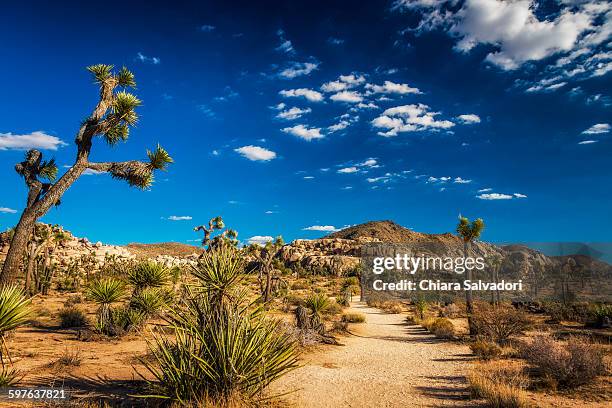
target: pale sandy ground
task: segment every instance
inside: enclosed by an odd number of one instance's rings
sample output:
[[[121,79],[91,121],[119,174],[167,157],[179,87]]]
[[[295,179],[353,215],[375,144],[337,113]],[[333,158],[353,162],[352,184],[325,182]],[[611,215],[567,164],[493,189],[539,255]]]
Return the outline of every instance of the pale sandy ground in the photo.
[[[351,325],[351,330],[354,334],[342,339],[343,346],[328,346],[304,356],[303,366],[282,378],[272,386],[272,393],[294,392],[284,397],[288,404],[299,407],[456,407],[478,406],[473,402],[468,401],[467,383],[464,377],[472,359],[469,347],[439,340],[420,327],[406,324],[404,314],[388,314],[360,303],[353,303],[351,311],[366,314],[366,323]]]

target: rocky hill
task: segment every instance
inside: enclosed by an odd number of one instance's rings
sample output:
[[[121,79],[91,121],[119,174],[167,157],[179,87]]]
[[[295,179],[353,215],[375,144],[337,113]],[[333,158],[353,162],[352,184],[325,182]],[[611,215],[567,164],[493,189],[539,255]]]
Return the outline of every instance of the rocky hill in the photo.
[[[154,258],[158,256],[183,257],[187,257],[195,254],[199,255],[203,250],[201,247],[175,242],[167,242],[163,243],[155,243],[151,244],[133,243],[128,244],[125,248],[138,258]]]

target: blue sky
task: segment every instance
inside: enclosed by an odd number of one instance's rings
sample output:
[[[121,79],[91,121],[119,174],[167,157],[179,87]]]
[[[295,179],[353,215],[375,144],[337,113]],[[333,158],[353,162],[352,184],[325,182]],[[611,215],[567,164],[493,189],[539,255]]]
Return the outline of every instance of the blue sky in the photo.
[[[287,239],[320,237],[328,230],[371,220],[390,219],[415,230],[432,233],[453,231],[458,214],[484,218],[488,227],[482,239],[493,241],[610,241],[612,191],[610,157],[612,58],[611,44],[612,8],[611,3],[566,0],[529,2],[419,0],[415,1],[340,2],[131,2],[100,12],[94,4],[31,2],[4,5],[0,23],[1,50],[0,83],[4,93],[0,114],[0,230],[16,224],[27,190],[13,169],[28,147],[39,147],[62,166],[74,162],[74,134],[97,100],[97,91],[84,67],[98,62],[130,67],[137,77],[140,121],[127,142],[110,149],[101,139],[93,145],[93,161],[144,159],[145,150],[160,142],[176,160],[166,173],[158,174],[151,191],[138,191],[105,175],[84,175],[64,196],[62,205],[43,218],[45,222],[59,223],[80,236],[111,243],[176,241],[190,242],[199,238],[192,228],[219,214],[243,239],[281,235]]]

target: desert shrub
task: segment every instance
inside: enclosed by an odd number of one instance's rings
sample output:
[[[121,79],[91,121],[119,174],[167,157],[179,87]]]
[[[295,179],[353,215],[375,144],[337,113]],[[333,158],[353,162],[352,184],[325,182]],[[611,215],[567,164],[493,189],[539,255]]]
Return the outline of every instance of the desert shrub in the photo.
[[[187,406],[197,406],[208,401],[215,401],[217,405],[226,406],[233,401],[250,401],[255,399],[268,384],[297,366],[296,343],[293,336],[285,330],[282,322],[266,318],[262,307],[249,308],[244,292],[239,292],[244,262],[241,254],[233,248],[223,245],[204,253],[202,259],[193,274],[198,280],[198,290],[187,289],[178,304],[166,319],[175,332],[175,337],[155,336],[150,346],[154,361],[141,361],[155,379],[149,382],[152,397],[172,400]],[[316,307],[320,314],[323,309]]]
[[[386,312],[392,314],[398,314],[402,312],[403,310],[402,303],[398,301],[385,301],[380,307]]]
[[[417,318],[415,319],[417,323],[429,331],[431,331],[432,328],[434,323],[436,320],[436,318],[430,318],[421,319]]]
[[[569,321],[584,322],[588,321],[591,309],[588,303],[567,303],[550,301],[548,302],[544,302],[542,306],[544,312],[550,315],[550,321],[554,323],[558,323],[564,320]]]
[[[444,338],[448,339],[453,337],[455,333],[454,327],[451,321],[445,318],[436,318],[429,328],[429,329],[436,337],[440,338]]]
[[[348,323],[363,323],[366,321],[366,317],[364,314],[358,313],[347,313],[342,315],[342,321]]]
[[[600,304],[596,304],[590,307],[589,314],[588,325],[597,328],[601,328],[612,323],[612,305]]]
[[[426,311],[427,310],[429,305],[422,295],[419,295],[415,301],[414,303],[417,314],[420,319],[423,319]]]
[[[366,303],[369,307],[380,308],[381,308],[384,302],[388,300],[386,297],[376,293],[370,293],[366,298]]]
[[[139,329],[145,325],[148,315],[145,311],[127,306],[129,307],[122,307],[111,310],[111,320],[108,326],[102,330],[105,334],[113,336],[120,336],[135,330]]]
[[[573,337],[565,344],[545,336],[537,336],[528,344],[524,344],[521,351],[526,360],[538,368],[543,377],[552,380],[552,384],[564,389],[588,383],[598,376],[606,373],[606,366],[604,360],[604,354],[599,346]]]
[[[299,305],[304,304],[304,298],[298,295],[289,293],[283,299],[284,302],[288,305],[295,306]]]
[[[66,348],[62,354],[55,362],[50,364],[58,368],[80,366],[82,362],[82,356],[80,350],[71,350]]]
[[[342,306],[336,302],[330,301],[329,306],[325,309],[324,313],[327,315],[337,315],[341,313],[342,313]]]
[[[75,295],[70,295],[64,303],[65,308],[66,307],[70,307],[83,302],[82,296],[79,294],[73,294]]]
[[[340,295],[336,297],[336,303],[343,307],[349,307],[350,305],[350,293],[345,291]]]
[[[452,318],[457,318],[461,316],[461,310],[456,304],[452,303],[443,307],[440,311],[440,313],[441,317]]]
[[[528,383],[528,379],[522,366],[504,361],[494,361],[476,365],[472,370],[468,376],[472,396],[476,398],[484,398],[492,408],[525,408],[530,406],[523,389]]]
[[[511,336],[521,334],[529,327],[531,323],[527,313],[520,309],[516,309],[510,305],[502,304],[493,306],[484,304],[480,304],[476,309],[472,316],[472,322],[475,329],[476,333],[500,344],[506,343]]]
[[[10,387],[16,385],[21,379],[19,371],[13,368],[10,368],[3,364],[2,364],[0,368],[0,387]]]
[[[309,288],[311,286],[305,282],[299,281],[298,281],[291,284],[291,289],[294,290],[304,290]]]
[[[158,288],[148,287],[133,296],[130,300],[129,307],[142,312],[149,317],[157,314],[167,305],[166,293]]]
[[[65,307],[59,311],[60,325],[61,328],[74,328],[83,327],[87,326],[88,320],[86,316],[82,310],[77,307],[73,306],[68,306],[70,307]]]
[[[87,289],[87,297],[100,306],[98,308],[97,319],[95,327],[101,332],[106,333],[112,324],[112,310],[111,305],[121,300],[121,299],[125,294],[125,286],[123,282],[115,278],[107,278],[103,279],[98,279],[91,282]]]
[[[478,340],[470,344],[470,348],[473,353],[480,358],[485,360],[489,360],[494,359],[498,357],[502,354],[502,349],[497,343],[485,340]]]
[[[127,279],[130,284],[134,286],[134,294],[146,288],[155,288],[162,287],[171,280],[171,270],[163,265],[163,264],[151,261],[143,261],[138,263],[127,271]]]

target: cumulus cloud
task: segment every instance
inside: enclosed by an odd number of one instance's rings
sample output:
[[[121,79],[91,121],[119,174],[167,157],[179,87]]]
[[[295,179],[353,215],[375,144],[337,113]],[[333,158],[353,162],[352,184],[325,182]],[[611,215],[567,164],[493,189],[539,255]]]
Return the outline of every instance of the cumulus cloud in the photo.
[[[303,97],[309,101],[314,102],[319,102],[323,101],[324,97],[320,92],[306,88],[300,88],[296,89],[282,90],[278,93],[284,97]]]
[[[350,124],[351,123],[345,120],[341,120],[341,121],[328,127],[327,129],[329,133],[337,132],[338,131],[343,130],[349,126]]]
[[[335,232],[340,230],[341,229],[334,227],[336,226],[328,225],[315,225],[303,228],[303,230],[308,231],[312,231],[331,232]]]
[[[256,244],[262,246],[264,246],[266,243],[274,241],[274,238],[271,236],[255,236],[248,238],[247,243],[251,245],[252,244]]]
[[[346,174],[355,173],[359,171],[359,169],[355,166],[351,166],[349,167],[345,167],[338,170],[337,172],[342,174]]]
[[[455,179],[453,181],[454,183],[459,184],[468,184],[472,182],[472,180],[470,179],[464,179],[460,177],[455,177]]]
[[[0,213],[7,213],[12,214],[17,213],[17,210],[11,208],[5,207],[0,207]]]
[[[0,133],[0,150],[26,150],[31,149],[52,150],[56,150],[60,147],[68,145],[57,137],[49,135],[41,131],[36,131],[29,134],[23,134],[19,135],[10,133]]]
[[[301,76],[308,75],[312,72],[317,69],[319,64],[314,62],[294,62],[288,67],[283,70],[279,73],[279,76],[286,79],[292,79]]]
[[[293,107],[288,109],[287,109],[280,112],[276,115],[277,118],[287,120],[294,120],[299,118],[306,114],[310,113],[313,110],[310,108],[303,108]],[[281,105],[284,107],[284,104]]]
[[[259,146],[248,145],[233,150],[240,154],[244,157],[252,161],[269,161],[277,157],[275,152]]]
[[[610,124],[606,123],[598,123],[583,131],[582,134],[601,134],[610,132],[611,127]]]
[[[456,117],[461,123],[468,124],[473,124],[480,123],[481,121],[480,117],[478,115],[474,114],[463,114]]]
[[[180,216],[172,215],[167,218],[167,219],[171,221],[177,221],[192,220],[192,217],[190,216]]]
[[[388,81],[384,81],[383,85],[370,84],[366,84],[365,88],[368,92],[368,94],[380,93],[385,94],[422,94],[422,92],[417,88],[410,87],[408,84],[395,83],[387,80]]]
[[[300,124],[292,127],[287,127],[282,129],[283,132],[296,136],[305,140],[310,141],[314,139],[319,139],[325,137],[321,133],[321,128],[310,127]]]
[[[349,75],[340,75],[338,79],[334,81],[327,82],[321,86],[321,90],[325,92],[338,92],[353,88],[360,85],[365,82],[365,77],[362,75],[351,74]]]
[[[342,91],[337,93],[336,93],[331,96],[330,99],[337,102],[358,103],[362,102],[363,101],[363,97],[357,92],[351,91]]]
[[[384,111],[382,115],[372,120],[371,124],[376,128],[383,129],[387,131],[379,131],[378,135],[386,137],[396,136],[401,132],[449,129],[456,125],[448,120],[437,120],[436,116],[440,114],[439,112],[431,112],[429,106],[422,104],[411,104],[390,108]]]

